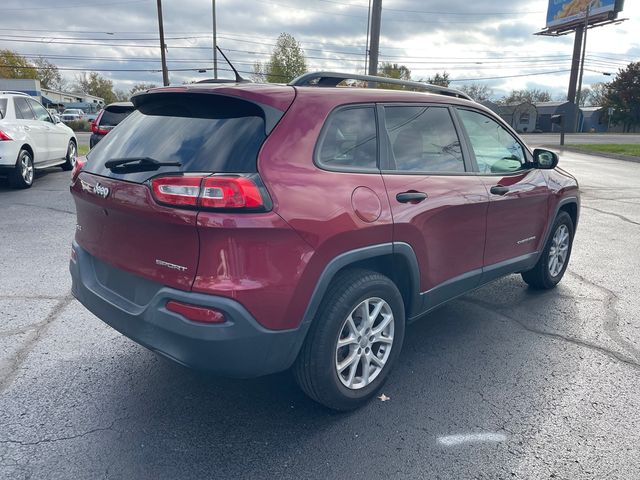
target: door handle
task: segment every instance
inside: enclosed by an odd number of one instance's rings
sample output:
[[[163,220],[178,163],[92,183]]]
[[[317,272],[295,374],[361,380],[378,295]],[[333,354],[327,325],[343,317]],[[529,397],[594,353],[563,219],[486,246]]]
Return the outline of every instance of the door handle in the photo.
[[[425,193],[412,191],[414,192],[408,192],[398,193],[396,196],[396,200],[401,203],[418,203],[426,199],[429,196]]]
[[[27,131],[31,129],[29,126],[24,126],[24,130],[28,130]]]
[[[490,188],[490,193],[496,195],[504,195],[510,191],[509,187],[507,187],[500,185],[495,185]]]

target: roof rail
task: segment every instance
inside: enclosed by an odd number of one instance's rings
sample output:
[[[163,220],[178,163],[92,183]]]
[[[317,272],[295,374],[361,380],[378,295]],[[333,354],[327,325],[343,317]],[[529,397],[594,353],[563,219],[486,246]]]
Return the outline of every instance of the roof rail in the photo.
[[[306,86],[335,87],[344,80],[357,80],[378,83],[393,84],[424,90],[432,93],[462,98],[468,100],[473,99],[465,93],[459,90],[416,81],[410,81],[386,77],[321,71],[322,72],[312,72],[304,74],[291,81],[288,85],[293,86]]]
[[[30,96],[29,94],[23,92],[13,91],[0,91],[0,94],[13,94],[17,95]]]
[[[232,79],[205,79],[194,82],[197,84],[206,83],[225,84],[234,83],[232,84],[241,83],[254,83],[250,80],[242,78],[240,80]]]

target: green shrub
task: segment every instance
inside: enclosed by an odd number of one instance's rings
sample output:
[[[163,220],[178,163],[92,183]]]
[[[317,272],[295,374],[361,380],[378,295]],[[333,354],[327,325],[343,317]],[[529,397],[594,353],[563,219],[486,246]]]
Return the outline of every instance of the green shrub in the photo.
[[[84,120],[77,120],[75,121],[71,121],[65,122],[65,124],[75,131],[85,132],[89,132],[90,130],[90,124],[88,121]]]

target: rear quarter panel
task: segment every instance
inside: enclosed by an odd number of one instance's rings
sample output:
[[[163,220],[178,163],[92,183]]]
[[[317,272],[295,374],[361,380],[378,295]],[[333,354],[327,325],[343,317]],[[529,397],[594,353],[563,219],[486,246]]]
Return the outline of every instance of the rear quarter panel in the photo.
[[[316,142],[326,118],[336,105],[322,95],[322,88],[317,94],[307,94],[297,99],[269,137],[260,154],[258,166],[259,172],[272,197],[274,211],[289,225],[294,229],[309,249],[306,255],[296,260],[296,282],[287,285],[283,297],[289,299],[285,315],[289,322],[299,323],[303,317],[316,284],[323,270],[332,259],[344,252],[372,245],[392,242],[392,216],[381,174],[344,173],[322,170],[313,163],[313,156]],[[365,222],[356,214],[352,206],[352,196],[356,187],[366,187],[376,193],[379,203],[379,216],[373,221]]]

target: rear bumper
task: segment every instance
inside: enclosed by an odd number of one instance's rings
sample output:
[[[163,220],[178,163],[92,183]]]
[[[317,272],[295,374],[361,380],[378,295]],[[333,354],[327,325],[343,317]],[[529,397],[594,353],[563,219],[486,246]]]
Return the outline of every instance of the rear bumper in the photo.
[[[0,169],[5,175],[8,171],[12,171],[16,164],[20,148],[22,144],[14,140],[12,141],[4,141],[0,142]]]
[[[155,288],[146,279],[139,279],[142,292],[129,294],[127,299],[101,283],[105,265],[80,247],[74,242],[73,246],[77,257],[70,262],[73,295],[89,310],[104,322],[131,339],[147,348],[186,366],[226,376],[244,378],[261,376],[285,370],[291,366],[296,357],[304,336],[305,329],[278,331],[268,330],[261,326],[241,304],[228,298],[183,291],[159,285]],[[223,312],[227,320],[224,324],[206,325],[190,321],[166,309],[166,302],[172,300],[214,308]],[[129,286],[135,285],[136,277],[120,270],[116,273],[121,281]]]

